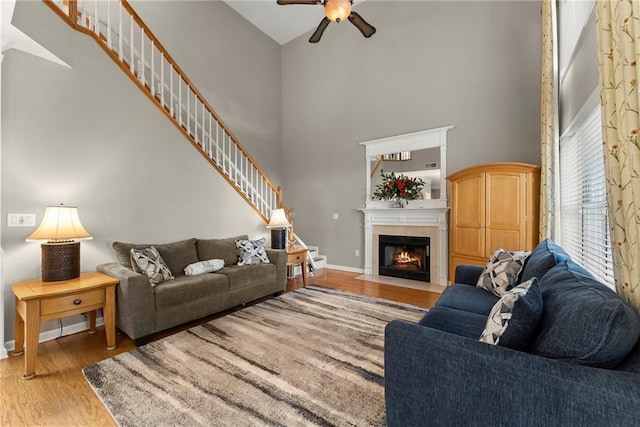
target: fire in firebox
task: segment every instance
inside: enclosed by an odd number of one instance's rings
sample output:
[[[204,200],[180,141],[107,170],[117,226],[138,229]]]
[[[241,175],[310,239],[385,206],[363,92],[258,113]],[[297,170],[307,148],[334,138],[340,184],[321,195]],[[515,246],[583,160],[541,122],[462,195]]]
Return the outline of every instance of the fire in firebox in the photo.
[[[395,253],[393,259],[393,264],[396,268],[416,270],[422,270],[422,260],[420,256],[415,254],[411,251],[402,250]]]

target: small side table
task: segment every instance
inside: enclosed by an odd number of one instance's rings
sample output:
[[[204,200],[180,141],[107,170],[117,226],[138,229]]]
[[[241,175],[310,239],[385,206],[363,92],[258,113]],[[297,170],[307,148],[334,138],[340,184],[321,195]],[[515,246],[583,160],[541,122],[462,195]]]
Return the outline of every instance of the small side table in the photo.
[[[96,310],[103,307],[107,346],[107,350],[116,349],[115,330],[115,287],[120,281],[107,275],[96,272],[83,273],[76,279],[54,282],[44,282],[40,279],[12,284],[15,300],[16,311],[15,320],[15,348],[13,355],[25,354],[25,364],[24,379],[32,379],[35,375],[35,365],[39,340],[40,322],[47,320],[56,319],[86,313],[89,321],[89,333],[95,333],[96,327]]]
[[[306,286],[307,265],[306,260],[308,248],[291,246],[286,249],[287,255],[287,267],[292,267],[300,263],[302,272],[303,286]]]

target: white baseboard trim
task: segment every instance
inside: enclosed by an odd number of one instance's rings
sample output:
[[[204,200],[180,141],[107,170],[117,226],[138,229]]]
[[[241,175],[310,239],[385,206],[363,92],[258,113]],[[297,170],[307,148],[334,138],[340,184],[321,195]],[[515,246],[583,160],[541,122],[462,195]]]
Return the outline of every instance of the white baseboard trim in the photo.
[[[331,264],[327,264],[326,263],[325,268],[338,270],[356,273],[364,273],[364,269],[360,268],[356,268],[352,267],[335,265]]]
[[[59,338],[60,337],[70,335],[88,330],[88,320],[80,320],[80,321],[67,325],[63,324],[62,333],[60,335],[60,329],[56,328],[51,330],[41,332],[39,336],[39,343],[41,343]],[[8,357],[7,352],[15,349],[15,340],[4,342],[4,352],[1,358],[5,358]],[[104,321],[103,317],[98,317],[96,320],[96,326],[104,326]]]
[[[8,352],[6,348],[5,347],[1,347],[3,348],[0,348],[0,360],[8,357]]]

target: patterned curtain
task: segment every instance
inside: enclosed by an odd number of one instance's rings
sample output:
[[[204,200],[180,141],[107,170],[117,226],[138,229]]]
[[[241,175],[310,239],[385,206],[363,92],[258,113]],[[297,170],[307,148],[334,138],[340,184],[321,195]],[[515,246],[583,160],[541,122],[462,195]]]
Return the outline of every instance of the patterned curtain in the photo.
[[[618,292],[640,312],[640,248],[638,239],[640,232],[640,153],[638,138],[640,126],[638,81],[640,77],[640,73],[636,65],[640,54],[640,2],[628,0],[596,0],[599,73],[600,77],[605,166],[614,268],[615,282]]]
[[[542,7],[542,66],[541,89],[541,168],[540,203],[539,237],[541,241],[546,238],[556,239],[555,232],[556,221],[555,214],[558,183],[556,179],[558,167],[558,141],[556,81],[557,66],[555,48],[555,0],[543,0]]]

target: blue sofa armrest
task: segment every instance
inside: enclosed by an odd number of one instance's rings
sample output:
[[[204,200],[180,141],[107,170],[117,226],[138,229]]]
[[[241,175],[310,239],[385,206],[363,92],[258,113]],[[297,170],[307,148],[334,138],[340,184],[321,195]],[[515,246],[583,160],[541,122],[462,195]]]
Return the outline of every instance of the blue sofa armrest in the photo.
[[[461,284],[476,285],[479,278],[481,274],[485,267],[475,265],[465,264],[460,264],[456,266],[455,275],[455,279],[454,283]]]
[[[404,427],[429,425],[446,426],[472,425],[477,426],[515,425],[520,426],[637,426],[639,421],[640,395],[640,374],[580,366],[491,345],[408,322],[395,320],[389,323],[385,331],[385,390],[387,425]]]

